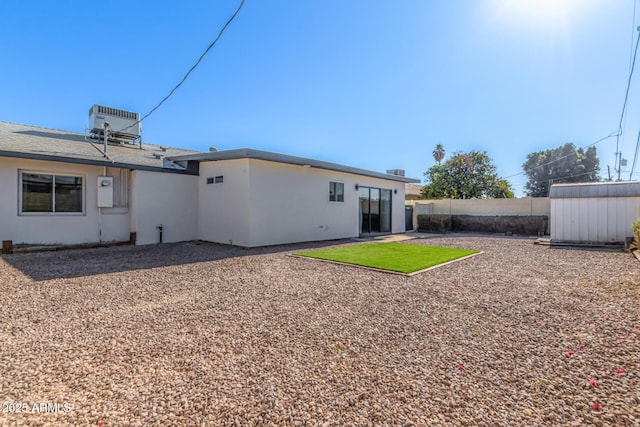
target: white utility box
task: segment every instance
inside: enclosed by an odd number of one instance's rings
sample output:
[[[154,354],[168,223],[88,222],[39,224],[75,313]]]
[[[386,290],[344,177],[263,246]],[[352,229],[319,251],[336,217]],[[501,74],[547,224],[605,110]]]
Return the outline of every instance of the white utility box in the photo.
[[[113,195],[114,191],[113,184],[113,177],[99,176],[97,182],[97,207],[113,207]]]

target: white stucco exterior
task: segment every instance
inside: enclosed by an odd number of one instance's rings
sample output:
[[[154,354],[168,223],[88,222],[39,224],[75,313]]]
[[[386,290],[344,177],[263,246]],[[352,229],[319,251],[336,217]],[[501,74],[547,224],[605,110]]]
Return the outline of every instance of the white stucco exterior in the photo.
[[[198,198],[197,177],[159,172],[135,171],[125,171],[129,176],[128,206],[97,208],[97,181],[99,176],[104,176],[108,171],[103,167],[49,161],[7,158],[0,158],[0,240],[12,240],[14,244],[73,244],[128,241],[132,232],[137,232],[137,244],[157,243],[159,235],[157,225],[163,224],[163,241],[171,242],[197,239]],[[70,214],[44,213],[20,213],[20,176],[21,172],[78,176],[83,178],[83,212]]]
[[[0,156],[0,240],[11,240],[15,244],[72,244],[129,241],[131,232],[136,234],[136,244],[154,244],[160,241],[159,225],[163,227],[162,242],[200,240],[251,247],[310,241],[357,237],[360,233],[360,208],[358,186],[391,190],[391,233],[404,232],[404,182],[363,175],[355,173],[246,157],[200,162],[198,175],[157,170],[129,169],[44,160],[34,160]],[[20,172],[83,177],[83,212],[70,214],[44,213],[22,213],[20,207],[21,193]],[[117,197],[119,206],[98,208],[98,179],[105,176],[120,176],[120,185],[113,184],[127,198]],[[329,182],[343,183],[344,187],[344,201],[329,201]]]
[[[358,192],[355,188],[356,184],[392,190],[392,233],[404,232],[404,183],[340,172],[254,159],[235,159],[219,161],[202,162],[200,166],[199,191],[200,196],[199,215],[199,238],[204,240],[250,247],[309,241],[356,237],[360,234]],[[329,181],[344,183],[344,202],[329,202]],[[223,182],[218,184],[207,184],[207,178],[214,178],[223,175]]]
[[[175,242],[193,240],[197,238],[198,222],[198,199],[197,176],[182,175],[138,170],[132,172],[131,199],[134,214],[132,218],[131,231],[136,233],[136,244],[148,244],[159,243],[159,231],[157,227],[163,225],[163,242]]]
[[[208,162],[200,164],[200,175],[198,180],[199,202],[199,210],[198,231],[199,239],[207,241],[244,246],[249,246],[249,221],[250,209],[248,189],[249,183],[249,159],[235,159],[222,162]],[[224,182],[217,184],[207,184],[207,178],[214,178],[218,176],[223,176]]]
[[[104,173],[104,167],[88,166],[68,163],[8,158],[0,158],[0,240],[12,240],[16,243],[37,244],[64,244],[91,243],[101,241],[125,241],[129,239],[129,209],[103,208],[101,214],[97,205],[96,183],[98,177]],[[19,179],[21,171],[37,173],[82,176],[84,184],[84,212],[79,214],[22,214],[19,207],[20,191]]]

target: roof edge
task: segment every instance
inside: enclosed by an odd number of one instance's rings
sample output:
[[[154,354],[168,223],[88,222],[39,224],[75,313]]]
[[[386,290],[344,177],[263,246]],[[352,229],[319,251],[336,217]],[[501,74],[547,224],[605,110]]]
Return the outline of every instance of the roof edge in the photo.
[[[555,199],[592,198],[621,197],[640,197],[640,181],[624,181],[622,182],[593,182],[571,183],[553,184],[549,191],[549,199]]]
[[[393,175],[339,164],[330,162],[260,150],[245,148],[229,150],[215,152],[173,156],[168,156],[167,159],[174,161],[218,161],[247,158],[303,166],[354,174],[406,183],[420,183],[421,181],[417,179]]]
[[[28,153],[10,151],[0,150],[0,157],[18,158],[22,159],[60,162],[93,166],[120,168],[125,169],[178,174],[189,175],[198,175],[190,171],[142,165],[117,162],[83,159],[79,159],[68,157]]]

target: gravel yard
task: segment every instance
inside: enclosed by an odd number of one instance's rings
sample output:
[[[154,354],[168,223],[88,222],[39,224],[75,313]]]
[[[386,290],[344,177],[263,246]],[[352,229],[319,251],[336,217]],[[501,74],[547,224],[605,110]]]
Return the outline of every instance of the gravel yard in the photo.
[[[485,253],[410,278],[289,256],[293,251],[328,245],[316,243],[247,250],[212,244],[183,243],[144,247],[119,247],[3,256],[0,261],[0,425],[284,425],[599,425],[638,426],[640,417],[640,264],[629,253],[536,246],[528,239],[458,236],[410,241],[410,243],[479,249]],[[58,403],[60,412],[42,414]]]

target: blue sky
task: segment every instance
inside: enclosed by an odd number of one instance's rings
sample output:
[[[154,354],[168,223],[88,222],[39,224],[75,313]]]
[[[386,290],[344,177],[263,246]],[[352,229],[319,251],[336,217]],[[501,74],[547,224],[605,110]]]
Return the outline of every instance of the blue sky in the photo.
[[[438,142],[449,152],[486,149],[503,177],[519,173],[528,153],[572,142],[583,147],[617,130],[629,70],[634,21],[634,0],[531,0],[265,1],[249,0],[225,34],[177,93],[143,123],[143,139],[151,143],[204,150],[213,145],[220,150],[247,147],[325,160],[380,171],[393,168],[404,168],[409,176],[423,179],[423,172],[434,164],[431,152]],[[0,1],[0,49],[2,56],[0,78],[0,120],[81,132],[87,123],[88,109],[96,103],[145,114],[167,94],[206,48],[239,3],[231,0],[170,2],[120,1],[102,2],[58,1]],[[640,82],[636,74],[632,83],[622,144],[623,157],[630,160],[621,177],[628,180],[640,123]],[[608,163],[613,166],[616,140],[612,138],[597,144],[603,177]],[[519,196],[527,179],[522,174],[509,179]],[[640,26],[640,4],[634,22]]]

